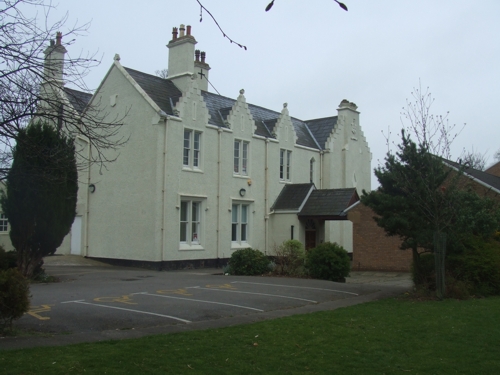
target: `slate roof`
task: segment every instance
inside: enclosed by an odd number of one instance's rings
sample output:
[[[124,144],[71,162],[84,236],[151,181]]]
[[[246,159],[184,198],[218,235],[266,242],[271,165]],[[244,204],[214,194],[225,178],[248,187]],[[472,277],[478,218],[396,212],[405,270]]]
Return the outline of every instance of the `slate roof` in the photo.
[[[346,213],[344,211],[353,204],[360,200],[355,188],[345,188],[343,189],[328,189],[314,190],[309,197],[306,203],[298,215],[301,217],[312,217],[328,219],[341,219],[341,217],[346,217]]]
[[[496,176],[492,174],[469,167],[465,168],[462,164],[448,160],[444,160],[445,163],[459,170],[463,169],[464,173],[500,191],[500,177]]]
[[[285,185],[271,208],[273,210],[298,210],[302,205],[310,191],[314,188],[314,184],[310,183],[303,183],[301,184],[289,184]]]
[[[70,102],[75,110],[79,113],[81,114],[86,107],[90,101],[91,97],[92,99],[92,94],[87,93],[80,91],[68,88],[65,87],[64,90],[67,97]]]
[[[125,69],[138,84],[161,109],[168,114],[173,114],[173,107],[175,106],[182,94],[178,88],[169,80],[124,67]],[[291,120],[298,138],[296,144],[316,149],[324,149],[327,138],[336,125],[337,116],[327,118],[307,121],[307,122],[292,117]],[[236,101],[237,100],[206,91],[202,91],[202,95],[206,104],[210,116],[209,124],[220,127],[229,127],[225,122]],[[254,134],[265,137],[274,138],[272,131],[281,113],[258,106],[252,104],[248,104],[250,112],[255,122],[256,130]]]
[[[168,115],[173,115],[173,109],[182,95],[181,91],[169,80],[124,67],[124,68],[154,102]]]
[[[319,144],[322,149],[324,149],[328,138],[330,134],[331,134],[337,123],[337,116],[332,116],[334,117],[330,117],[306,121],[307,126]]]
[[[208,92],[202,90],[202,95],[204,99],[211,117],[209,121],[210,124],[221,127],[227,127],[224,121],[237,100]],[[265,137],[273,138],[272,131],[281,113],[248,103],[249,110],[255,122],[256,128],[255,134]],[[297,144],[315,149],[319,148],[318,144],[310,130],[307,128],[307,124],[303,121],[292,117],[291,120],[298,138]]]

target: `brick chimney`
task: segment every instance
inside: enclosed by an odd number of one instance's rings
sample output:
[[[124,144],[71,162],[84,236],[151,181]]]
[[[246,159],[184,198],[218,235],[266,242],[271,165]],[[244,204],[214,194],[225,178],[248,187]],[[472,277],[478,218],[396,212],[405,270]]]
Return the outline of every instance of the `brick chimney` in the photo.
[[[180,25],[180,28],[174,27],[172,31],[172,39],[167,46],[169,49],[168,72],[168,79],[172,80],[177,87],[182,91],[186,90],[192,75],[195,74],[198,81],[198,87],[202,90],[208,90],[208,71],[211,69],[205,61],[206,56],[205,52],[195,51],[195,46],[197,42],[191,34],[191,26]]]

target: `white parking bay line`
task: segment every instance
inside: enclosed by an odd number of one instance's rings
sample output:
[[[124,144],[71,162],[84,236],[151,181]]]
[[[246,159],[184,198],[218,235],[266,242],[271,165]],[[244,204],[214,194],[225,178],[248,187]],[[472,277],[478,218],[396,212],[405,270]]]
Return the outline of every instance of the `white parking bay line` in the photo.
[[[79,301],[73,301],[61,302],[64,303],[74,303],[83,304],[107,308],[120,310],[133,312],[156,316],[173,319],[174,320],[180,321],[184,323],[191,323],[191,321],[171,316],[149,312],[142,311],[138,310],[124,308],[118,307],[99,304],[89,303],[82,300],[77,300]]]
[[[317,301],[306,299],[301,298],[293,297],[278,295],[262,293],[250,292],[246,292],[234,290],[230,290],[213,288],[192,287],[187,287],[189,288],[193,288],[207,290],[236,293],[245,294],[259,295],[266,296],[281,298],[299,300],[314,303],[318,303]]]
[[[259,309],[233,304],[224,303],[218,302],[201,300],[186,298],[169,296],[156,294],[151,294],[146,292],[142,292],[140,293],[132,293],[134,294],[138,294],[152,296],[166,298],[182,300],[205,303],[222,305],[252,310],[262,312],[265,310]]]
[[[248,284],[259,285],[264,285],[268,286],[285,287],[292,288],[309,289],[314,290],[329,291],[338,293],[342,293],[354,295],[358,296],[359,294],[351,292],[342,291],[330,289],[323,288],[305,287],[296,286],[282,285],[276,284],[258,283],[248,282],[234,281],[230,283],[234,283]]]

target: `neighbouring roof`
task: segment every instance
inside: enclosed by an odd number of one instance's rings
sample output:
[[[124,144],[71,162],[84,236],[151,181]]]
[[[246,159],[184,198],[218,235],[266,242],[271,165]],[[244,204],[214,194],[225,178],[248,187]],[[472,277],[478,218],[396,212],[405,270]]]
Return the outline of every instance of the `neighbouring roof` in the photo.
[[[301,184],[289,184],[285,185],[276,200],[271,209],[274,210],[298,210],[302,205],[309,194],[314,187],[314,183],[303,183]]]
[[[182,95],[181,91],[169,80],[128,68],[124,67],[127,72],[156,104],[168,115],[173,115],[173,109]]]
[[[445,163],[459,170],[463,170],[465,174],[497,190],[500,191],[500,177],[494,175],[489,173],[472,168],[468,167],[464,167],[462,164],[448,160],[444,160]]]
[[[343,189],[322,189],[313,191],[299,214],[299,217],[310,217],[319,218],[327,220],[340,220],[348,218],[345,210],[358,201],[360,200],[355,188],[345,188]]]
[[[169,80],[124,67],[129,74],[154,102],[167,114],[173,114],[173,109],[182,94],[178,88]],[[337,122],[337,116],[315,120],[305,121],[290,117],[297,136],[296,144],[316,149],[324,149],[326,141],[329,135],[333,130]],[[202,90],[202,95],[206,104],[210,116],[209,124],[221,127],[228,127],[226,121],[228,116],[236,101],[237,100]],[[258,106],[252,104],[248,104],[250,112],[255,122],[256,130],[254,134],[265,137],[274,138],[272,131],[281,113]]]
[[[81,114],[86,107],[90,101],[91,97],[92,99],[92,94],[72,89],[66,87],[65,86],[64,91],[68,99],[73,107],[77,112]]]

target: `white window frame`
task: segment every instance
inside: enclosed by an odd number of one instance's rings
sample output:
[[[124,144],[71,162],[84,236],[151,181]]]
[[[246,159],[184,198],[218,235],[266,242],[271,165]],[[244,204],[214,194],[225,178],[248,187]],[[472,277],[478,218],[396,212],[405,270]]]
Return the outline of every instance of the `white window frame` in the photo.
[[[184,168],[201,170],[201,154],[202,132],[189,129],[184,129],[183,136],[183,150],[182,159]]]
[[[1,213],[0,216],[0,233],[7,233],[9,230],[9,225],[7,216],[3,213]]]
[[[231,239],[232,247],[238,246],[245,247],[249,247],[250,237],[250,209],[251,205],[248,203],[237,202],[233,202],[231,212]]]
[[[233,175],[244,176],[246,177],[249,176],[249,162],[250,146],[250,142],[241,140],[235,138],[233,146]]]
[[[280,149],[280,157],[279,176],[281,181],[291,181],[292,175],[291,171],[292,167],[291,168],[292,156],[292,151],[290,150],[284,149]]]
[[[202,240],[202,226],[203,222],[202,213],[203,213],[202,206],[202,201],[198,199],[181,199],[179,217],[179,241],[181,245],[190,246],[201,246]]]

